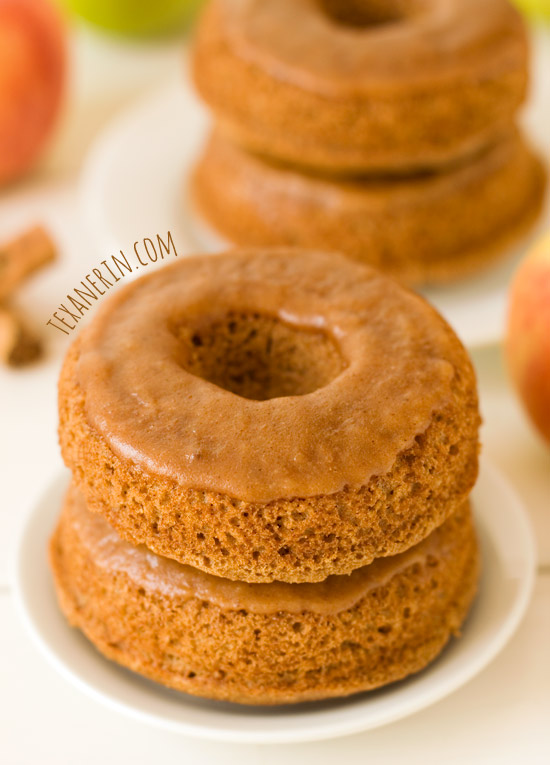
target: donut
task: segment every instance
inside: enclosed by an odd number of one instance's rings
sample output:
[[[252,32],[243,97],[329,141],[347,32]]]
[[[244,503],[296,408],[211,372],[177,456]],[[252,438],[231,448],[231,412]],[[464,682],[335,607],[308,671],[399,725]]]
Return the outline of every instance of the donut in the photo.
[[[246,152],[217,134],[212,137],[192,177],[192,198],[199,215],[227,240],[242,246],[287,245],[340,250],[409,283],[443,281],[465,275],[488,264],[508,250],[511,243],[523,234],[540,214],[545,188],[545,172],[541,163],[518,133],[514,131],[477,157],[475,161],[443,173],[423,175],[408,179],[372,180],[336,180],[305,174]]]
[[[544,196],[546,176],[544,168],[517,131],[513,131],[469,163],[445,172],[404,179],[369,180],[331,179],[303,173],[252,154],[229,142],[219,132],[213,135],[192,175],[190,193],[195,216],[227,241],[242,246],[295,246],[336,250],[376,267],[405,283],[442,282],[471,274],[510,252],[510,245],[524,234],[540,214]]]
[[[213,111],[224,133],[248,149],[293,164],[333,173],[350,174],[381,172],[404,173],[457,163],[492,141],[512,121],[526,94],[528,67],[527,35],[521,17],[507,0],[484,0],[482,10],[478,0],[272,0],[211,0],[204,12],[196,36],[192,66],[194,82],[203,99]]]
[[[253,582],[316,582],[334,574],[345,574],[380,557],[399,553],[427,536],[465,501],[477,477],[479,417],[475,377],[467,352],[445,321],[422,299],[371,268],[332,253],[269,249],[232,251],[214,256],[190,256],[130,283],[107,300],[68,351],[59,381],[59,431],[62,455],[91,511],[102,513],[127,541],[146,544],[152,551],[225,578]]]
[[[153,554],[143,547],[134,547],[122,540],[102,517],[87,510],[81,494],[73,487],[69,492],[49,550],[60,606],[70,623],[81,630],[104,656],[159,683],[194,695],[249,704],[282,704],[347,695],[388,684],[424,668],[459,630],[472,601],[477,585],[479,563],[475,533],[467,503],[427,538],[408,551],[356,570],[351,576],[335,576],[319,584],[248,584],[228,581]]]

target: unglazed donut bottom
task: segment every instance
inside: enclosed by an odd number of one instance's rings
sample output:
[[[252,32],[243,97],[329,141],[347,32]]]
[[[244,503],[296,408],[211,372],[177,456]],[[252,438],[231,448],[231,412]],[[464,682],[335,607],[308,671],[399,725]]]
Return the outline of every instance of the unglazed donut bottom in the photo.
[[[250,704],[281,704],[347,695],[393,682],[424,668],[460,628],[476,590],[479,566],[476,538],[467,504],[415,548],[356,571],[349,577],[335,577],[316,585],[252,585],[225,581],[124,543],[102,518],[89,512],[74,486],[67,495],[59,524],[51,542],[50,557],[61,608],[72,625],[80,628],[103,655],[157,682],[195,695]]]
[[[507,0],[484,0],[481,13],[478,0],[344,0],[264,0],[211,0],[203,14],[195,40],[193,67],[195,84],[225,134],[248,149],[297,166],[346,175],[378,172],[402,174],[459,163],[493,141],[512,121],[526,94],[528,61],[527,35],[521,17]]]
[[[374,270],[338,255],[289,249],[234,251],[216,256],[188,257],[126,286],[107,301],[72,346],[62,367],[59,390],[61,452],[91,511],[102,513],[127,541],[144,544],[157,553],[226,578],[251,582],[318,582],[333,574],[346,574],[376,558],[402,552],[423,539],[464,503],[476,479],[479,417],[474,373],[466,352],[449,326],[425,301]]]
[[[512,244],[527,232],[540,213],[545,191],[546,173],[540,161],[517,131],[511,129],[504,137],[469,162],[446,172],[402,179],[336,180],[304,173],[251,154],[225,139],[219,132],[212,135],[190,181],[194,211],[227,241],[243,246],[294,246],[333,249],[376,267],[405,283],[443,282],[468,275],[482,269],[509,252]]]

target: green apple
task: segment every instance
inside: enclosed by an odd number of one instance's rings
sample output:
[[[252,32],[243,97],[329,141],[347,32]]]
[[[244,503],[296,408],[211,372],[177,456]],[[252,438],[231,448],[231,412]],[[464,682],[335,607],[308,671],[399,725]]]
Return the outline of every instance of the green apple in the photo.
[[[514,0],[517,6],[528,16],[535,18],[550,20],[550,0]]]
[[[60,0],[68,10],[95,25],[120,34],[134,36],[151,36],[163,34],[179,28],[189,21],[200,4],[202,0]]]

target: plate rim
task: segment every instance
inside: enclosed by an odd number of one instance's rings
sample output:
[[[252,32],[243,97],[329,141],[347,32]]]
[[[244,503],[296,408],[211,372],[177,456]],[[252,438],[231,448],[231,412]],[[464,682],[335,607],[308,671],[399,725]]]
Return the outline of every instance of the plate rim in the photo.
[[[337,738],[381,727],[409,716],[432,705],[466,684],[497,656],[516,631],[527,609],[534,585],[536,569],[536,548],[533,530],[526,508],[513,487],[501,472],[484,457],[481,461],[480,480],[494,485],[498,483],[508,497],[506,518],[515,525],[515,539],[522,554],[520,558],[522,570],[515,596],[503,619],[492,631],[489,639],[485,639],[480,648],[461,670],[453,674],[442,683],[422,689],[414,703],[410,702],[405,710],[398,704],[394,710],[387,710],[377,720],[365,721],[359,716],[350,715],[348,720],[340,720],[334,729],[323,720],[323,728],[310,723],[304,728],[299,727],[283,732],[277,729],[269,731],[217,728],[194,722],[170,719],[157,712],[150,712],[131,705],[83,679],[75,668],[65,661],[41,630],[41,623],[29,603],[26,580],[29,574],[26,552],[38,543],[33,532],[36,518],[45,513],[45,508],[69,481],[70,475],[67,469],[50,481],[26,513],[17,543],[12,571],[12,582],[17,612],[34,644],[52,667],[74,687],[99,703],[127,717],[161,729],[200,739],[220,742],[265,744],[294,743]],[[97,661],[105,662],[109,661],[97,651]],[[359,704],[369,696],[358,695]],[[416,676],[411,676],[410,683],[414,684]],[[48,538],[52,529],[48,523]],[[36,571],[42,567],[32,566]],[[67,624],[67,629],[74,629]]]

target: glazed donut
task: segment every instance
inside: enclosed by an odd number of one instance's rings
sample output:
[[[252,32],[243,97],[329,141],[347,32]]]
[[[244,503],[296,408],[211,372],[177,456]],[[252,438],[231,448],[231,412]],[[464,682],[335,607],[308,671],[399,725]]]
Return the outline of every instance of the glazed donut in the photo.
[[[235,251],[216,256],[191,256],[131,283],[110,298],[73,344],[61,371],[59,394],[61,450],[91,511],[101,512],[124,538],[166,556],[226,578],[254,582],[313,582],[369,564],[376,557],[396,554],[423,539],[464,503],[476,479],[479,423],[475,376],[467,354],[452,330],[424,300],[368,267],[338,255],[292,250]]]
[[[546,174],[541,163],[518,133],[514,130],[467,164],[439,173],[404,179],[341,180],[302,173],[247,152],[217,133],[212,137],[195,170],[191,182],[191,203],[201,231],[203,221],[227,242],[242,246],[295,246],[339,251],[374,266],[405,283],[414,284],[448,281],[477,271],[509,253],[512,245],[526,232],[539,215],[544,197]]]
[[[193,63],[194,80],[200,93],[215,114],[221,128],[230,138],[255,151],[293,164],[336,173],[405,172],[455,163],[485,146],[510,123],[526,94],[528,57],[526,30],[519,14],[506,0],[462,0],[243,0],[212,0],[204,12],[196,38]]]
[[[459,629],[475,594],[479,564],[475,534],[467,504],[422,542],[400,555],[379,560],[349,576],[335,577],[318,584],[248,584],[224,580],[158,556],[122,541],[104,519],[87,511],[83,499],[73,487],[69,493],[49,551],[60,606],[71,624],[81,629],[103,655],[155,681],[195,695],[250,704],[280,704],[346,695],[396,681],[425,667]]]

